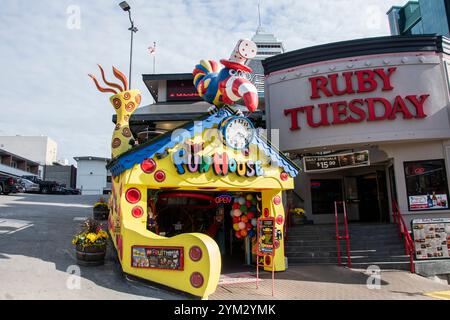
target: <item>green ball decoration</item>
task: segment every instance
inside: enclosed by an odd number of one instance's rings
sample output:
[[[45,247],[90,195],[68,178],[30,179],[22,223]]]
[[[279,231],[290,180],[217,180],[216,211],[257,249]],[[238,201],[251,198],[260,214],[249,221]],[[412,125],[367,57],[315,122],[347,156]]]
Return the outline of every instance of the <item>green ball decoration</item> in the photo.
[[[241,204],[240,209],[243,213],[246,213],[248,209],[246,205],[242,205]]]

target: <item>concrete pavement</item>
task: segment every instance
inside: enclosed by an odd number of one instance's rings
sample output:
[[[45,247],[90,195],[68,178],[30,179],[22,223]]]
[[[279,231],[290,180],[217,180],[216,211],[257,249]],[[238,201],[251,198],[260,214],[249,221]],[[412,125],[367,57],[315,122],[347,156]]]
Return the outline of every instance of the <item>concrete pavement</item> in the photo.
[[[92,217],[92,205],[97,201],[98,196],[30,195],[20,195],[6,196],[0,195],[0,299],[183,299],[187,299],[185,295],[178,294],[152,285],[134,281],[127,281],[123,276],[110,247],[104,266],[94,267],[77,267],[71,240],[83,218]],[[285,272],[276,274],[275,299],[434,299],[423,293],[450,290],[450,286],[435,282],[417,275],[399,271],[382,271],[379,289],[368,289],[367,284],[368,277],[364,272],[335,266],[292,266]],[[260,299],[272,299],[270,273],[263,273],[259,290],[252,282],[220,285],[210,299],[233,299],[237,300]],[[81,279],[70,274],[81,270]]]

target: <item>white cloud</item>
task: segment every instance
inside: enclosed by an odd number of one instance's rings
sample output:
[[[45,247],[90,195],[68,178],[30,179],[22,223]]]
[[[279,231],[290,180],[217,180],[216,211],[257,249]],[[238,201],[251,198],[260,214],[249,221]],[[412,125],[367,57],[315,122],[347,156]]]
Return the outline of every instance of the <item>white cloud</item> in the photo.
[[[113,126],[111,122],[113,111],[106,94],[99,94],[88,77],[88,73],[98,73],[96,63],[101,63],[109,72],[113,64],[128,75],[129,44],[128,17],[117,5],[120,1],[105,1],[73,0],[52,1],[2,0],[2,9],[0,13],[0,71],[0,96],[2,114],[0,118],[0,134],[47,135],[59,142],[59,157],[72,159],[73,156],[88,155],[107,157],[109,153],[110,137]],[[157,73],[190,72],[201,58],[218,59],[228,57],[237,40],[242,37],[251,38],[257,26],[257,0],[247,1],[207,1],[203,0],[183,1],[129,0],[136,25],[140,30],[135,37],[133,72],[133,85],[143,92],[143,104],[151,103],[152,99],[142,81],[142,74],[152,73],[152,58],[147,51],[148,46],[157,41]],[[373,36],[388,35],[388,22],[385,13],[392,5],[403,4],[400,0],[314,0],[267,0],[262,2],[263,25],[280,39],[289,50],[330,42]],[[81,15],[80,29],[67,29],[67,8],[71,5],[79,6]]]

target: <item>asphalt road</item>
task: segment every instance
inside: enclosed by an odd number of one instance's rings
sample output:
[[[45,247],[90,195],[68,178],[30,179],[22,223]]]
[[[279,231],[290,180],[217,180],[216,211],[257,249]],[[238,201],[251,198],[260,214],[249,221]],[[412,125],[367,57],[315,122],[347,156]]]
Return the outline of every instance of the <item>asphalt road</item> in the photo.
[[[9,196],[0,195],[0,299],[144,299],[186,299],[186,297],[146,284],[127,280],[122,274],[113,254],[113,250],[109,247],[104,266],[92,267],[78,267],[76,263],[74,247],[71,243],[72,237],[79,228],[81,221],[86,217],[92,217],[92,205],[97,201],[98,196],[86,196],[21,194]],[[79,270],[81,279],[72,275]]]

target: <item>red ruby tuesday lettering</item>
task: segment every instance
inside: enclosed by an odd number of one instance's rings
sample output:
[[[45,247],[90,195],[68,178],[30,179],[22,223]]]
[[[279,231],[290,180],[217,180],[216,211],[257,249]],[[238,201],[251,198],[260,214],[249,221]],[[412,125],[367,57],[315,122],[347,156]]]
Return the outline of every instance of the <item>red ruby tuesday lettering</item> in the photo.
[[[349,101],[345,100],[340,100],[329,103],[321,103],[317,105],[308,105],[284,110],[284,115],[290,117],[292,131],[300,130],[299,117],[304,115],[309,126],[314,128],[322,126],[326,126],[350,123],[358,123],[364,121],[372,121],[393,120],[400,116],[404,119],[421,119],[427,116],[424,111],[424,105],[430,94],[422,94],[420,95],[409,95],[405,96],[397,95],[392,102],[382,97],[357,98]],[[311,89],[311,100],[357,94],[361,94],[373,92],[381,88],[381,91],[390,91],[394,90],[391,79],[392,75],[396,72],[397,68],[394,67],[385,69],[361,70],[353,72],[347,72],[330,74],[326,76],[318,76],[309,78]],[[329,118],[329,109],[333,115]]]

